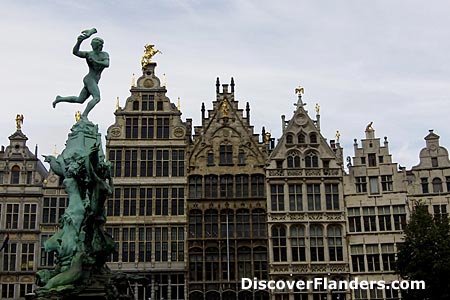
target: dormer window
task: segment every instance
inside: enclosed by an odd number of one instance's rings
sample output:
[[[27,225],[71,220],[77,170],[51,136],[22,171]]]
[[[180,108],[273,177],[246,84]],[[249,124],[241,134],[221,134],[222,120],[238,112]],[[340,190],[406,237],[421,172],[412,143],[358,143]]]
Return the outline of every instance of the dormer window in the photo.
[[[298,137],[298,143],[301,144],[305,144],[306,142],[306,137],[303,133],[299,133],[297,139]]]
[[[438,161],[437,157],[431,157],[431,164],[433,168],[436,167],[438,167]]]
[[[293,136],[292,134],[288,134],[286,137],[286,144],[293,144]]]
[[[20,182],[20,167],[16,165],[17,166],[13,166],[11,170],[11,184],[19,184]]]
[[[317,135],[315,133],[311,133],[313,134],[310,134],[310,143],[312,144],[316,144],[317,142]]]

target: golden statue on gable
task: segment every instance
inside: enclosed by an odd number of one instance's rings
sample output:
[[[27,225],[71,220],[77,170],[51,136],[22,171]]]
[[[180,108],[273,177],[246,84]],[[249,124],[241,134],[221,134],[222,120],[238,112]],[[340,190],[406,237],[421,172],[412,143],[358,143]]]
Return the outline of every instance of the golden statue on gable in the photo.
[[[16,130],[20,131],[21,129],[21,125],[23,124],[23,120],[24,120],[23,114],[17,114],[16,117]]]
[[[229,114],[230,110],[226,101],[227,100],[224,100],[221,106],[222,116],[223,117],[229,117]]]
[[[304,88],[300,86],[295,89],[295,94],[300,94],[300,95],[304,94]]]
[[[142,57],[141,62],[142,68],[144,68],[151,62],[151,58],[158,53],[162,53],[161,51],[154,48],[155,45],[150,44],[146,44],[144,47],[144,54]]]

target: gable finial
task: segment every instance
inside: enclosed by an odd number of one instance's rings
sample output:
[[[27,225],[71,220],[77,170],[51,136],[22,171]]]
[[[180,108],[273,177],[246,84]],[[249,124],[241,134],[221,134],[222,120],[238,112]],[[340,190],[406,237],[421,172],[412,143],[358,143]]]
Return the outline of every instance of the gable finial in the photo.
[[[294,104],[298,107],[303,106],[305,105],[302,100],[302,96],[304,93],[304,88],[300,86],[298,86],[295,90],[295,94],[299,95],[298,96],[298,100],[296,104]]]

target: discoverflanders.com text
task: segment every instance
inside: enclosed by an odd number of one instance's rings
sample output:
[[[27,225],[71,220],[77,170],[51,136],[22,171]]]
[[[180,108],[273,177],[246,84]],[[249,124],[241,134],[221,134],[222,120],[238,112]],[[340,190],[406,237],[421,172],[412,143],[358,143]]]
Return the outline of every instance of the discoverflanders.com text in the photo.
[[[241,289],[246,290],[250,289],[257,290],[287,290],[285,289],[294,290],[294,289],[301,290],[308,290],[312,289],[317,290],[321,289],[324,290],[333,290],[362,289],[366,290],[373,289],[391,289],[396,290],[419,289],[425,289],[425,281],[419,281],[395,280],[389,283],[382,280],[374,281],[354,279],[349,281],[345,280],[331,280],[327,278],[315,278],[312,280],[259,280],[256,278],[252,279],[248,278],[242,278],[241,283]]]

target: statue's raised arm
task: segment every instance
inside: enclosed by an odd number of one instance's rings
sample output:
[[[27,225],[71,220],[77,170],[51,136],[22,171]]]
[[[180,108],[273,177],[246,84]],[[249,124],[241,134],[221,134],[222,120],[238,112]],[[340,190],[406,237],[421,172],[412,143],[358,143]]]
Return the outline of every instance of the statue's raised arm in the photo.
[[[80,51],[80,47],[82,42],[90,37],[98,31],[94,28],[91,29],[85,30],[78,36],[77,41],[73,48],[73,54],[78,57],[86,59],[89,69],[88,73],[83,80],[84,86],[78,96],[70,96],[62,97],[58,95],[53,103],[54,108],[59,102],[78,103],[84,103],[92,94],[92,98],[88,103],[81,117],[87,118],[88,114],[92,109],[100,100],[100,91],[98,85],[102,71],[109,66],[110,60],[107,52],[102,51],[104,42],[102,39],[97,37],[91,40],[92,51]]]

